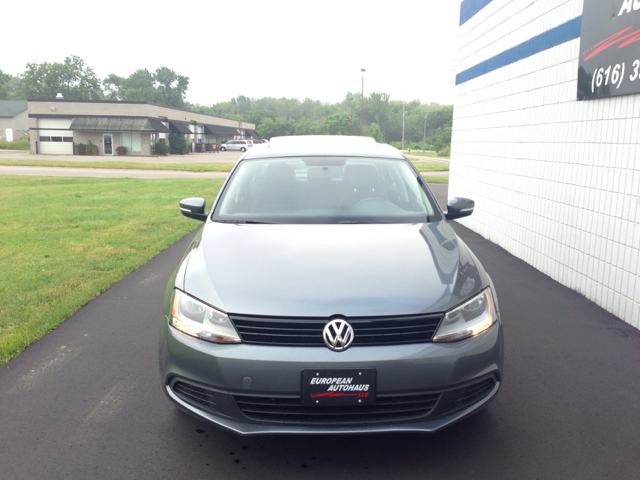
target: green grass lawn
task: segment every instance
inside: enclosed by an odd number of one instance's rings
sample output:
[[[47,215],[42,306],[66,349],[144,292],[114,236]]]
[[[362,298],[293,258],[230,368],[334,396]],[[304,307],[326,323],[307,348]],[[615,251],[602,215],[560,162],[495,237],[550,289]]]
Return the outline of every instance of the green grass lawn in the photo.
[[[0,348],[0,365],[5,363],[42,335],[54,328],[81,306],[162,251],[200,223],[180,215],[178,205],[180,199],[193,196],[205,197],[210,205],[222,183],[223,179],[160,179],[154,180],[15,176],[2,175],[0,179]]]
[[[422,175],[424,179],[427,183],[437,183],[448,184],[449,180],[449,176],[436,176]]]
[[[148,170],[173,170],[197,172],[208,172],[212,171],[221,172],[229,172],[234,165],[230,163],[189,164],[167,163],[150,163],[130,161],[81,161],[59,160],[15,159],[0,159],[0,165],[31,166],[66,167],[83,168],[135,169]],[[449,171],[449,165],[445,163],[434,162],[412,161],[418,170],[423,172],[432,171]]]
[[[417,170],[421,172],[440,171],[449,171],[449,166],[447,163],[431,162],[416,161],[412,161],[413,165],[415,166]]]
[[[168,163],[150,163],[130,161],[76,161],[64,160],[0,159],[0,165],[31,166],[65,167],[84,168],[130,169],[153,170],[175,170],[197,172],[229,172],[234,165],[231,163],[190,164]]]
[[[417,151],[413,150],[410,152],[406,150],[401,151],[407,155],[426,157],[449,159],[446,157],[438,157],[437,153],[434,151]]]

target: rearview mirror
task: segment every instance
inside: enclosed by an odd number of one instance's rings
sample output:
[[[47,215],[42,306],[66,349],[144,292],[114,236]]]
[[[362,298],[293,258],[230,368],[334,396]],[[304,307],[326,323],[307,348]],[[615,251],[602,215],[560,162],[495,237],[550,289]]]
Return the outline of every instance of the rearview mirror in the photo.
[[[202,198],[196,197],[184,199],[179,202],[181,212],[184,216],[198,220],[202,221],[206,221],[208,214],[205,212],[206,200]]]
[[[473,200],[466,198],[455,197],[449,199],[447,204],[448,210],[444,217],[448,220],[451,220],[468,216],[472,214],[474,209],[475,204]]]

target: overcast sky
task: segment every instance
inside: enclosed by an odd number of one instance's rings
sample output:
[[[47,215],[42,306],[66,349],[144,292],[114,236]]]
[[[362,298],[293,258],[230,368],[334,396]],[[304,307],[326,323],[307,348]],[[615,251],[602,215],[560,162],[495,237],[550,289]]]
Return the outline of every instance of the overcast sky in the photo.
[[[112,73],[126,77],[138,69],[166,66],[189,78],[188,101],[208,105],[243,95],[254,98],[281,97],[337,102],[348,92],[361,91],[361,67],[366,69],[364,84],[365,96],[374,91],[390,93],[392,99],[419,100],[423,102],[453,103],[455,55],[460,0],[320,1],[269,0],[150,2],[112,0],[104,3],[70,0],[56,4],[49,1],[37,0],[27,3],[7,2],[1,7],[3,40],[0,56],[0,69],[15,76],[24,71],[27,62],[61,62],[69,55],[79,55],[101,79]]]

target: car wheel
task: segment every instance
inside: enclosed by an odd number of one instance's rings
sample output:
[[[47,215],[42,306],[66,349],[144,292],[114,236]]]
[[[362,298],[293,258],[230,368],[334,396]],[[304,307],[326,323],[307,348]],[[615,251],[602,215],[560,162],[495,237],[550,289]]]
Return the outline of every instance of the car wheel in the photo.
[[[246,150],[245,146],[244,148],[243,146],[240,150],[242,151],[240,152],[245,152]]]
[[[227,150],[226,147],[222,146],[223,147],[220,147],[221,152],[222,151],[226,151]]]

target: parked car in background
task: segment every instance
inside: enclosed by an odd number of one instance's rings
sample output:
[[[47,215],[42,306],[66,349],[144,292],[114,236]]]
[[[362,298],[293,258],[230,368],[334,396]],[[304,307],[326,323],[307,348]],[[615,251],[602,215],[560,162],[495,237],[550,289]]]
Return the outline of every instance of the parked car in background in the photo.
[[[166,395],[178,408],[239,434],[294,433],[352,433],[437,431],[480,410],[496,396],[502,383],[503,338],[498,301],[492,281],[476,257],[458,237],[448,221],[472,214],[474,201],[462,198],[451,199],[444,214],[421,175],[403,154],[391,146],[377,144],[373,138],[337,136],[274,137],[268,146],[250,149],[236,163],[208,213],[203,198],[187,198],[179,203],[184,216],[205,222],[168,282],[161,321],[159,359],[161,383]]]
[[[232,150],[239,150],[245,152],[249,148],[253,146],[253,142],[250,140],[231,140],[221,145],[220,149],[221,151]]]

